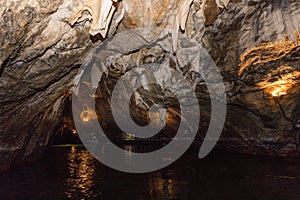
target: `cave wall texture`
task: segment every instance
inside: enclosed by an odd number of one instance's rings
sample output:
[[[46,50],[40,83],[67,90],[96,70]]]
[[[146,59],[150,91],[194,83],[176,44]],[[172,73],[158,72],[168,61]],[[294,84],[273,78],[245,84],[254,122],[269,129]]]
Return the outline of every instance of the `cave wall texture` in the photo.
[[[239,0],[225,1],[203,0],[185,1],[181,0],[171,1],[141,1],[133,0],[114,2],[116,11],[109,17],[111,21],[110,26],[96,19],[98,14],[94,14],[94,20],[84,20],[77,23],[76,15],[80,6],[80,0],[32,0],[28,1],[0,0],[1,25],[0,30],[0,152],[0,166],[5,169],[13,162],[33,157],[47,145],[51,137],[59,126],[65,100],[69,97],[74,77],[88,52],[104,40],[119,32],[134,28],[152,26],[177,30],[185,30],[185,34],[204,45],[216,63],[224,78],[227,93],[228,111],[225,127],[218,145],[226,150],[250,153],[281,155],[294,155],[297,151],[297,132],[300,125],[299,64],[300,52],[298,32],[300,28],[300,1],[294,0]],[[83,15],[90,19],[90,15],[83,11]],[[101,30],[97,30],[99,24],[104,26]],[[189,11],[187,15],[183,7]]]

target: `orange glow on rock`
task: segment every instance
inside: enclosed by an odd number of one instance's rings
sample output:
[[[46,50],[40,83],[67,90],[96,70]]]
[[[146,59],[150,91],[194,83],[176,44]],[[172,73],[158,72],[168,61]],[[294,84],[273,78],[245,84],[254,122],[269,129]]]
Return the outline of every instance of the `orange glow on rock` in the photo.
[[[273,96],[274,97],[278,97],[283,96],[288,94],[288,90],[292,88],[298,83],[299,83],[300,72],[299,71],[295,71],[293,67],[287,66],[282,66],[272,72],[273,73],[268,74],[266,78],[257,84],[260,88],[265,90],[268,94]],[[288,73],[283,73],[283,72],[287,72]]]
[[[277,61],[283,58],[291,52],[296,48],[297,48],[300,41],[299,35],[295,32],[296,41],[290,40],[288,36],[286,35],[284,36],[285,40],[280,41],[270,42],[263,43],[256,47],[251,48],[247,52],[243,53],[240,57],[241,64],[239,66],[238,76],[242,76],[242,75],[248,67],[252,66],[265,64],[273,61]]]
[[[96,120],[98,119],[97,116],[96,112],[89,108],[85,109],[85,110],[81,112],[80,117],[83,123],[84,122],[88,122],[92,120]]]

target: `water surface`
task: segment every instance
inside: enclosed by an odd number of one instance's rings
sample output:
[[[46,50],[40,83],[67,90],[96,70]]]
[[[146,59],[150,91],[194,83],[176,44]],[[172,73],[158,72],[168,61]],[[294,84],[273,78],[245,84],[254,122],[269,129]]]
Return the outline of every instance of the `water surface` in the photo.
[[[84,148],[79,146],[70,146],[68,147],[51,147],[44,158],[38,161],[12,167],[9,171],[0,174],[0,200],[17,199],[32,200],[39,199],[43,200],[70,199],[103,199],[107,200],[124,199],[140,199],[144,200],[153,199],[176,199],[183,200],[187,199],[218,200],[224,199],[259,200],[300,200],[300,158],[289,158],[259,157],[243,155],[219,153],[212,153],[206,158],[201,160],[197,159],[197,151],[191,150],[169,167],[155,172],[144,174],[129,174],[116,171],[101,164]],[[126,156],[126,162],[130,162],[130,152]],[[129,150],[136,147],[128,146],[124,149]]]

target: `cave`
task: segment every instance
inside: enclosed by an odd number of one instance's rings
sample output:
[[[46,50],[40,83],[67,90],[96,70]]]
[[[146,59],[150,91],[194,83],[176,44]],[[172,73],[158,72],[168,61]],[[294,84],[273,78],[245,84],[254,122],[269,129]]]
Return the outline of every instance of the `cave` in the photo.
[[[27,1],[13,0],[0,0],[1,27],[0,34],[0,199],[213,199],[299,199],[300,169],[299,153],[300,149],[300,1],[296,0],[141,0],[31,0]]]

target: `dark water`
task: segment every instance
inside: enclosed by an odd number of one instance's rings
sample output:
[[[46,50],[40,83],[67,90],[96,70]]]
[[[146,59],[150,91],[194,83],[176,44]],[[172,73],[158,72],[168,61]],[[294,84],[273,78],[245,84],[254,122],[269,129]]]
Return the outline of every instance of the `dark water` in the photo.
[[[68,199],[105,199],[109,200],[122,199],[141,199],[145,200],[152,199],[195,199],[210,200],[217,199],[266,200],[270,199],[287,200],[300,200],[300,159],[296,158],[290,159],[248,156],[242,155],[213,153],[205,159],[199,160],[196,155],[196,151],[190,151],[172,165],[156,172],[144,174],[130,174],[118,172],[103,165],[96,160],[82,147],[70,146],[72,147],[54,147],[49,150],[43,159],[35,162],[13,167],[10,171],[0,174],[0,200],[13,199],[26,199],[30,200],[39,199],[43,200]],[[130,153],[128,156],[130,162]]]

